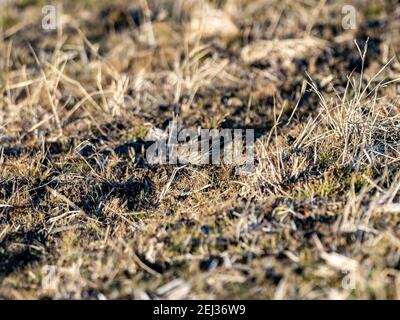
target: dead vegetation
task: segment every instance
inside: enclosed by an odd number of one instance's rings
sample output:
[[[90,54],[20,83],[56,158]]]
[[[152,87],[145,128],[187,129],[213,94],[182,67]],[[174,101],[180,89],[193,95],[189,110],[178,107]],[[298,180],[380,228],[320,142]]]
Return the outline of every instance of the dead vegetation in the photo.
[[[41,0],[8,2],[1,12],[0,71],[0,296],[4,298],[141,299],[290,299],[398,299],[400,295],[400,112],[399,95],[400,63],[398,59],[400,8],[395,1],[350,1],[357,9],[357,30],[344,30],[341,25],[343,1],[182,1],[116,1],[59,1],[61,26],[51,33],[41,29]],[[151,165],[146,162],[145,151],[173,118],[186,128],[254,128],[256,133],[256,165],[250,176],[236,176],[233,166]]]

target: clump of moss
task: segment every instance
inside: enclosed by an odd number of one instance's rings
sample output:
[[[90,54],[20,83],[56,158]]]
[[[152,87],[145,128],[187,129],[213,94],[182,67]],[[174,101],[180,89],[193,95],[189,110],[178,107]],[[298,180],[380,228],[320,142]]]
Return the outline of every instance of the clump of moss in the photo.
[[[379,16],[380,14],[384,12],[384,5],[380,2],[374,1],[365,7],[365,14],[367,18],[375,18]]]
[[[18,23],[19,21],[19,19],[10,13],[9,12],[8,14],[6,10],[4,13],[0,15],[0,24],[2,27],[2,28],[6,30],[12,27]]]
[[[356,192],[359,192],[365,184],[367,182],[366,178],[371,179],[373,178],[374,174],[374,169],[371,167],[367,167],[361,171],[353,172],[346,172],[341,180],[343,183],[345,187],[349,188],[353,185]]]
[[[327,150],[323,150],[318,153],[317,163],[322,166],[327,166],[335,163],[336,162],[338,157],[337,152],[333,151],[335,150],[328,149]]]

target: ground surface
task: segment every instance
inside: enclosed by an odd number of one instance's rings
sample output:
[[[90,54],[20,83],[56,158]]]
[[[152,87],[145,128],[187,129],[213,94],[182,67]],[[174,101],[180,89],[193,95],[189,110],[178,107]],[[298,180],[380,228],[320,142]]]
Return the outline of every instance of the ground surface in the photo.
[[[342,25],[344,1],[229,0],[211,1],[112,1],[63,1],[60,27],[51,33],[41,28],[42,8],[47,2],[20,0],[1,4],[0,81],[0,297],[5,298],[145,299],[240,298],[257,299],[400,298],[400,113],[399,94],[400,6],[394,1],[348,1],[356,8],[357,30],[345,30]],[[149,132],[155,128],[164,130],[173,117],[184,127],[209,128],[255,128],[257,137],[255,170],[248,176],[235,176],[233,166],[149,165],[143,157]]]

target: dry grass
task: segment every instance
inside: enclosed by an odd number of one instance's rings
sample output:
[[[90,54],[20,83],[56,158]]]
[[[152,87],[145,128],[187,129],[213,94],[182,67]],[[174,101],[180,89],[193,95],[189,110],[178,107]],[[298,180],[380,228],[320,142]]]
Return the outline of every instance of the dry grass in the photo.
[[[341,26],[341,1],[168,1],[98,1],[59,1],[62,25],[54,33],[41,30],[41,1],[21,1],[7,4],[1,12],[0,71],[0,297],[6,298],[143,299],[243,298],[256,299],[400,299],[400,115],[399,92],[400,7],[393,1],[351,1],[357,8],[358,30],[343,30]],[[254,128],[257,136],[254,173],[236,177],[234,166],[149,165],[144,154],[152,137],[160,135],[173,118],[186,128]]]

